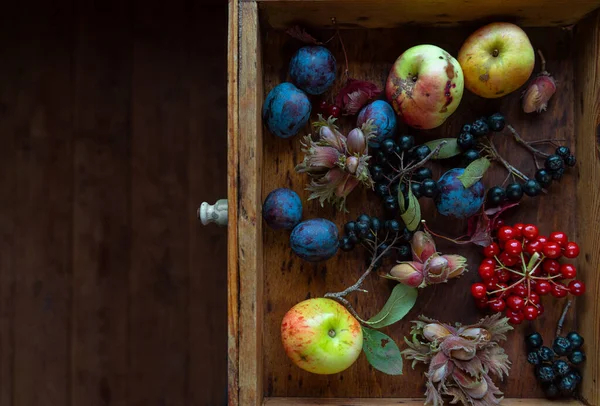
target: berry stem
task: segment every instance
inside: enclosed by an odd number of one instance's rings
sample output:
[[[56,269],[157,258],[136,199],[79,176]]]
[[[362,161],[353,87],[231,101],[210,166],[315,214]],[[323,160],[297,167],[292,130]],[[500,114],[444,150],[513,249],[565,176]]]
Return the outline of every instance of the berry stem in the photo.
[[[565,305],[561,316],[557,324],[556,337],[560,336],[562,332],[567,313],[572,303],[572,299],[569,299]]]
[[[523,277],[518,281],[511,285],[505,288],[503,288],[490,292],[488,292],[488,295],[496,294],[497,293],[506,291],[511,289],[515,287],[521,283],[527,278]]]
[[[550,154],[546,153],[535,148],[529,143],[523,139],[517,131],[510,125],[505,126],[510,130],[513,136],[513,137],[517,142],[518,143],[522,145],[531,152],[535,160],[536,156],[540,156],[544,158],[548,157]]]
[[[347,54],[343,40],[339,30],[338,28],[337,33],[338,37],[341,45],[345,60],[345,74],[347,80],[349,77],[349,66]],[[336,21],[335,17],[332,17],[332,22],[334,26],[336,25]]]
[[[524,181],[528,181],[530,179],[526,175],[521,172],[502,157],[496,148],[492,140],[488,138],[489,146],[485,148],[491,154],[492,158],[500,162],[510,173]]]
[[[405,167],[400,166],[402,169],[394,176],[390,182],[390,185],[396,180],[402,176],[419,168],[423,166],[434,156],[438,153],[443,146],[448,142],[442,141],[424,158],[420,161],[412,165],[409,165]],[[403,163],[401,160],[401,165],[403,165]]]
[[[425,230],[434,236],[454,243],[460,245],[467,244],[471,243],[471,237],[467,235],[462,236],[458,237],[455,239],[450,238],[440,234],[437,234],[430,229],[427,225],[426,220],[421,220],[421,224],[422,223]],[[469,240],[463,241],[459,241],[465,238],[469,238]]]

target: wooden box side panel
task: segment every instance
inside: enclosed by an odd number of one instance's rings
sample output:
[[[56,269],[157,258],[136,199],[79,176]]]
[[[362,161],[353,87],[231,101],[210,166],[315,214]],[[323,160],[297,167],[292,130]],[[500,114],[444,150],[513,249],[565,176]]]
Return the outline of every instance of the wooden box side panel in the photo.
[[[315,27],[332,28],[332,16],[336,19],[338,28],[394,28],[404,24],[434,25],[447,27],[451,26],[479,24],[492,20],[514,21],[522,26],[567,26],[575,23],[587,14],[600,6],[600,0],[527,0],[500,0],[481,2],[466,0],[327,0],[259,0],[270,26],[278,29],[288,27],[299,22]]]
[[[395,406],[399,405],[406,406],[423,406],[423,399],[407,398],[397,398],[367,399],[361,398],[333,399],[311,398],[266,398],[264,405],[267,406],[313,406],[317,405],[348,406]],[[503,406],[555,406],[557,402],[544,399],[512,399],[504,399],[501,404]],[[561,401],[560,406],[584,406],[578,401],[574,400],[572,401]]]
[[[262,127],[260,113],[262,102],[262,75],[257,6],[255,2],[240,2],[232,0],[230,6],[229,114],[229,154],[230,158],[228,171],[229,185],[229,264],[229,405],[262,405],[263,397],[262,389],[263,385],[262,329],[263,301],[261,190],[262,162]]]
[[[576,27],[575,43],[578,47],[575,63],[575,82],[577,153],[579,172],[577,192],[578,201],[579,237],[581,252],[578,263],[580,272],[587,286],[587,294],[578,299],[578,324],[585,339],[585,349],[588,356],[583,372],[583,396],[589,404],[596,406],[600,405],[600,302],[597,297],[600,292],[600,121],[600,12],[595,12]]]

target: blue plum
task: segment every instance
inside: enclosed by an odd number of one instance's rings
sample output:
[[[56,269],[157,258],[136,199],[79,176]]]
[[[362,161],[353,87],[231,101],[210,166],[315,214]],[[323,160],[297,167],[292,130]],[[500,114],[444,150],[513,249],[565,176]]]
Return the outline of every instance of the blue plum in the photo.
[[[439,179],[438,184],[440,191],[435,201],[439,213],[446,216],[452,216],[461,219],[467,218],[477,213],[481,208],[484,202],[485,189],[483,184],[480,180],[470,187],[466,189],[457,177],[464,173],[464,168],[456,168],[448,171]]]
[[[397,122],[396,114],[390,104],[382,100],[377,100],[365,106],[359,113],[357,120],[357,126],[361,127],[367,120],[372,119],[375,127],[375,133],[376,137],[370,140],[369,145],[373,147],[378,147],[383,140],[391,137],[395,134]]]
[[[288,138],[297,134],[300,129],[306,125],[310,117],[312,107],[307,95],[291,83],[285,82],[278,85],[271,90],[267,96],[263,105],[262,116],[265,124],[270,132],[281,138]]]
[[[320,46],[306,46],[299,49],[290,61],[290,76],[293,82],[299,88],[312,95],[320,95],[329,89],[332,85],[335,79],[336,73],[336,61],[334,56],[327,48]]]
[[[328,220],[320,218],[303,221],[298,224],[293,230],[290,237],[290,244],[294,253],[304,260],[311,262],[315,262],[324,261],[330,258],[337,252],[339,244],[338,234],[338,230],[335,224]]]
[[[269,227],[276,230],[281,229],[293,229],[300,221],[302,217],[302,203],[300,197],[293,190],[285,188],[279,188],[270,192],[264,201],[262,210],[263,218]]]

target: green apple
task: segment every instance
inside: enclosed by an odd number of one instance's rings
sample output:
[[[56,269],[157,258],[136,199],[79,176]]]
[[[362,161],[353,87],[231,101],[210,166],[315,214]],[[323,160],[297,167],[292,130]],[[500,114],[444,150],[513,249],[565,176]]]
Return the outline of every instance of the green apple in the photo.
[[[440,126],[457,108],[462,98],[464,86],[463,73],[457,60],[444,50],[434,45],[424,44],[410,48],[400,55],[393,65],[389,73],[386,84],[386,95],[396,112],[405,124],[418,129],[431,129]]]
[[[305,370],[317,374],[334,374],[345,370],[354,363],[362,351],[363,335],[361,326],[348,310],[336,301],[325,298],[313,298],[298,303],[287,312],[282,321],[281,328],[282,341],[286,354],[296,365]]]
[[[485,98],[496,98],[504,96],[516,90],[526,82],[534,69],[535,59],[534,50],[525,32],[515,24],[503,22],[495,22],[482,27],[475,31],[465,40],[458,54],[458,60],[463,70],[466,88],[475,94]]]

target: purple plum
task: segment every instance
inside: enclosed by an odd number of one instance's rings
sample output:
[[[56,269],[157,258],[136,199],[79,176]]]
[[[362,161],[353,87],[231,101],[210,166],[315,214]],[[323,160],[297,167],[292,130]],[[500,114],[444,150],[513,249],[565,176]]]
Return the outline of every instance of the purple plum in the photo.
[[[306,125],[310,117],[312,107],[307,95],[291,83],[285,82],[278,85],[271,90],[267,96],[263,105],[262,116],[264,122],[270,132],[281,138],[288,138],[297,134],[299,130]]]
[[[457,177],[464,173],[464,168],[456,168],[448,171],[438,180],[438,184],[440,191],[435,201],[439,213],[445,216],[452,216],[460,219],[464,219],[470,217],[479,212],[484,202],[485,189],[483,184],[480,180],[470,187],[466,189]]]
[[[384,139],[393,137],[395,133],[397,121],[396,114],[390,104],[382,100],[377,100],[367,105],[359,112],[357,120],[357,126],[360,127],[369,119],[373,120],[373,124],[375,127],[375,134],[377,136],[369,141],[369,145],[377,148]]]
[[[284,188],[279,188],[270,192],[264,201],[262,210],[263,218],[269,227],[276,230],[281,229],[293,229],[300,221],[302,217],[302,205],[301,200],[297,193],[290,189]]]
[[[290,237],[290,244],[294,253],[304,260],[311,262],[315,262],[324,261],[330,258],[337,252],[339,244],[338,234],[338,230],[335,224],[328,220],[319,218],[304,221],[298,224],[293,230]]]
[[[290,64],[290,77],[297,87],[312,95],[320,95],[329,89],[332,85],[335,79],[336,73],[336,60],[332,53],[326,48],[322,46],[306,46],[299,49],[292,58]]]

